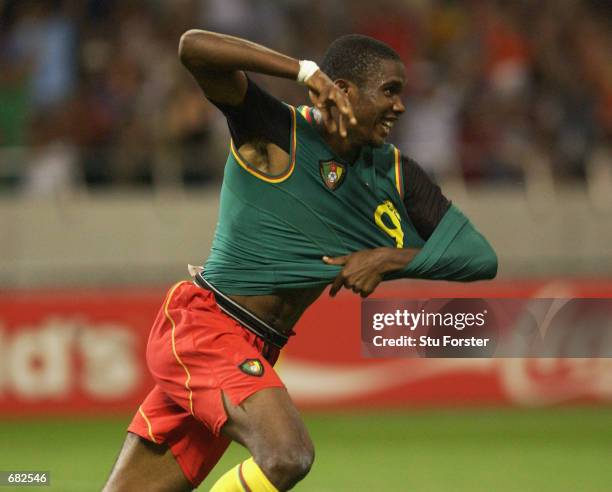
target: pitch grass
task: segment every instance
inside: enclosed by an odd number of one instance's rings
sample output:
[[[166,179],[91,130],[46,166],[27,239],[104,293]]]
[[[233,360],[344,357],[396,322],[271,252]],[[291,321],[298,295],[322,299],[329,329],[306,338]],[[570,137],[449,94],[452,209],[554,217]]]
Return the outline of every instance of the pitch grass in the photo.
[[[524,411],[508,410],[403,411],[364,413],[307,414],[305,418],[317,449],[315,464],[309,476],[293,490],[300,492],[371,492],[385,491],[436,492],[444,491],[463,492],[531,492],[599,492],[612,491],[612,408],[571,408]],[[53,486],[44,488],[0,487],[0,491],[51,490],[62,492],[84,492],[100,490],[114,461],[124,435],[127,418],[95,419],[3,420],[0,424],[0,470],[50,470]],[[219,475],[247,456],[244,450],[234,445],[198,491],[207,491]]]

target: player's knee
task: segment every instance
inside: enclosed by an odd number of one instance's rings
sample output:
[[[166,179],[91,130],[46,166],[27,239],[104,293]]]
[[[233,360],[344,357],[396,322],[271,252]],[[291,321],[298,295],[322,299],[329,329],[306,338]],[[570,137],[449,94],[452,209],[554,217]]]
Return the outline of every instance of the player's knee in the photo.
[[[311,468],[314,460],[314,449],[311,444],[302,444],[283,449],[279,447],[268,453],[262,460],[260,466],[268,478],[276,484],[286,488],[292,487],[296,483],[303,479],[307,475]]]

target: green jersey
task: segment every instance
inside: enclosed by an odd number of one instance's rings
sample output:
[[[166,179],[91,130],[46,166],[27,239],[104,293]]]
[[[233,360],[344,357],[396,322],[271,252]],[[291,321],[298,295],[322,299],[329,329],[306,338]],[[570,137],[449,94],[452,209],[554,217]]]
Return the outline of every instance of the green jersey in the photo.
[[[313,124],[311,108],[291,108],[292,124],[289,167],[282,175],[273,176],[261,172],[244,159],[232,142],[226,165],[220,200],[219,218],[210,256],[205,265],[205,277],[226,294],[253,295],[269,294],[285,289],[317,287],[330,283],[340,271],[338,266],[324,264],[322,256],[338,256],[361,250],[384,246],[402,248],[423,248],[425,243],[412,224],[403,204],[403,180],[399,150],[389,143],[379,147],[364,146],[355,162],[347,163],[332,151]],[[408,269],[392,276],[406,276],[427,277],[427,269],[414,274]],[[460,214],[451,222],[458,224],[468,221]],[[447,215],[459,212],[452,208]]]

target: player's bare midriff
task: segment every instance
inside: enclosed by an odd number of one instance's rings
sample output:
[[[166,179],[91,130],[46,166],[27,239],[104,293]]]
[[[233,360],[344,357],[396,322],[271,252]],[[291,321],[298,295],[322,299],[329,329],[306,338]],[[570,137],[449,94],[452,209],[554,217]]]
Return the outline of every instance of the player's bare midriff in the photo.
[[[274,328],[284,333],[290,332],[305,310],[318,298],[326,287],[315,287],[317,288],[285,290],[271,295],[252,296],[232,295],[228,296],[249,311],[254,314]]]

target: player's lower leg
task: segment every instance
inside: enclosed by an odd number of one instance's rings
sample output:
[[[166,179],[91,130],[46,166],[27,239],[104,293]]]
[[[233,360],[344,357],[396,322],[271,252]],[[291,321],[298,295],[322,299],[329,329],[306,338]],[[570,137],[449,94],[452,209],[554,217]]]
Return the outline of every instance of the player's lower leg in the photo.
[[[213,486],[210,492],[244,492],[248,491],[255,492],[278,492],[278,489],[273,485],[253,459],[249,458],[232,469],[222,476]]]

